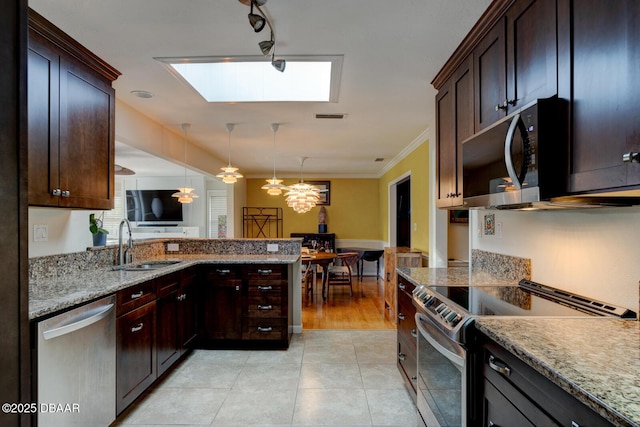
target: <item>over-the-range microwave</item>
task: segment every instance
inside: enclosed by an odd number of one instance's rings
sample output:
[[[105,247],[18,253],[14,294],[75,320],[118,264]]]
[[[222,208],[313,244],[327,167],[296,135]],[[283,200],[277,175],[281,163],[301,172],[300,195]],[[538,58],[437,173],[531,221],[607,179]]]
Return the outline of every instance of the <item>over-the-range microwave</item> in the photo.
[[[462,142],[463,162],[463,203],[466,208],[482,207],[514,208],[552,199],[567,194],[569,144],[568,139],[568,102],[556,97],[537,100],[526,105],[485,129]]]

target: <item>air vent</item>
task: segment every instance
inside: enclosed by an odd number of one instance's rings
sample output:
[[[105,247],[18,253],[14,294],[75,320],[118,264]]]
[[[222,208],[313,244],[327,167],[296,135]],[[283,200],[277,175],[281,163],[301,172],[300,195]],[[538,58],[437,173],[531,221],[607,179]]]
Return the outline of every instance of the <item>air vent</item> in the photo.
[[[318,113],[320,114],[315,114],[315,118],[318,119],[342,119],[346,118],[346,116],[348,115],[339,113],[337,114],[322,114]]]

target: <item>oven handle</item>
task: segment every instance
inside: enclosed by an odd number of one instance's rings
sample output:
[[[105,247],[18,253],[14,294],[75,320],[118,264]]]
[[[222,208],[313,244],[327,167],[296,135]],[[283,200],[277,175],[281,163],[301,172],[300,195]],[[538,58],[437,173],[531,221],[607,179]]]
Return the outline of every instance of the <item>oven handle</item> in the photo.
[[[427,341],[431,345],[441,354],[455,365],[461,369],[464,369],[465,365],[465,358],[447,349],[443,343],[447,341],[451,342],[456,346],[460,347],[460,344],[452,340],[445,335],[438,332],[433,321],[427,317],[423,316],[420,312],[415,314],[416,325],[420,333]],[[437,335],[432,335],[425,327],[423,323],[433,327],[433,329],[436,329]]]

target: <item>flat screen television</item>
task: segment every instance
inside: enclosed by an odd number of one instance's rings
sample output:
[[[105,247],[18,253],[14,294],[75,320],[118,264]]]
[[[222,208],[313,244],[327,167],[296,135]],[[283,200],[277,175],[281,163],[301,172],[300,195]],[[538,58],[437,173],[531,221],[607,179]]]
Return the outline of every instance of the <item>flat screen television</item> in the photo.
[[[129,221],[158,223],[179,222],[183,221],[183,208],[181,203],[172,195],[177,190],[126,190],[126,203],[127,217]]]

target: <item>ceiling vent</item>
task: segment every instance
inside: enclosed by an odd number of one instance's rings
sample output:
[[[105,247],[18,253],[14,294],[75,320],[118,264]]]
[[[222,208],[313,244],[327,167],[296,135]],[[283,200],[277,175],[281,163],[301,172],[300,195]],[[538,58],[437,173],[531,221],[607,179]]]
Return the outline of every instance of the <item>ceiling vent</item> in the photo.
[[[315,118],[318,119],[343,119],[347,117],[347,114],[340,113],[334,114],[327,114],[317,113],[319,114],[315,114]]]

